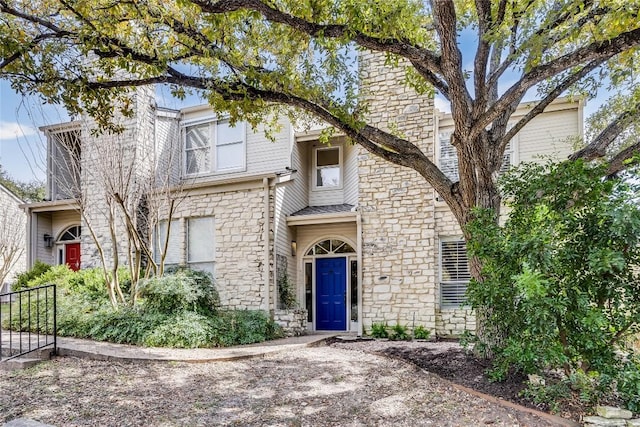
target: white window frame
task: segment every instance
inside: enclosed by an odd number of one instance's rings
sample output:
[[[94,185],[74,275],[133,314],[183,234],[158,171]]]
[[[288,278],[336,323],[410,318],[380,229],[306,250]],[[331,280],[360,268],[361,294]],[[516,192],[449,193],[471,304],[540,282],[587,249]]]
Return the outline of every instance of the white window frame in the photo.
[[[467,255],[466,244],[465,240],[457,237],[444,237],[439,239],[438,257],[439,271],[439,286],[440,308],[443,309],[456,309],[464,307],[466,304],[466,299],[464,295],[471,277],[468,264],[467,265],[467,277],[460,280],[445,280],[443,276],[443,244],[455,242],[464,244],[464,254]],[[454,303],[445,302],[444,294],[452,292],[456,294]]]
[[[314,147],[313,152],[313,178],[312,176],[313,184],[313,189],[318,191],[322,191],[341,190],[343,187],[344,178],[343,180],[344,171],[343,152],[342,145],[334,145],[330,146]],[[317,177],[318,166],[317,164],[318,152],[328,150],[335,150],[336,148],[338,152],[339,182],[337,186],[318,186]]]
[[[176,252],[177,254],[177,260],[167,259],[165,256],[165,267],[174,266],[178,266],[182,261],[181,249],[182,243],[182,234],[181,220],[172,217],[171,222],[170,236],[168,245],[172,245],[172,240],[176,239],[173,243],[179,246]],[[165,230],[169,222],[168,220],[160,220],[156,226],[155,234],[154,257],[155,262],[159,263],[162,253],[161,249],[164,244],[164,240],[160,241],[165,237],[161,231],[161,227],[164,226]]]
[[[240,143],[242,146],[242,160],[241,165],[236,167],[218,168],[216,166],[218,162],[218,148],[217,127],[218,123],[228,122],[229,118],[220,118],[218,119],[209,118],[200,120],[184,122],[182,126],[182,138],[183,142],[182,147],[182,173],[184,177],[196,177],[217,174],[223,174],[235,172],[242,172],[246,170],[247,140],[247,131],[245,122],[237,122],[235,127],[239,127],[244,138],[240,141],[228,142],[219,146],[236,144]],[[206,170],[193,173],[188,173],[187,168],[187,139],[187,130],[192,127],[204,125],[203,124],[209,125],[207,131],[209,144],[207,146],[209,157],[209,163]]]

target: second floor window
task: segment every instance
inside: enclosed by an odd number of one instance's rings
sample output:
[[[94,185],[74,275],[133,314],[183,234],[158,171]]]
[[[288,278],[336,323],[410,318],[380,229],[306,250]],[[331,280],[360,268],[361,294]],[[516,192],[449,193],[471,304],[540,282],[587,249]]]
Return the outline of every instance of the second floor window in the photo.
[[[448,131],[439,133],[438,138],[438,149],[439,169],[453,182],[459,181],[459,173],[458,168],[459,166],[457,154],[455,147],[451,143],[451,131]],[[503,160],[499,172],[501,174],[505,173],[510,167],[516,164],[516,152],[514,148],[514,142],[517,138],[517,136],[509,142],[506,147],[503,156]]]
[[[335,188],[341,186],[341,158],[340,147],[332,147],[330,148],[319,148],[315,150],[315,158],[316,178],[315,183],[317,188]]]
[[[246,140],[244,123],[237,123],[232,127],[227,119],[216,122],[208,122],[185,127],[185,164],[184,169],[185,175],[197,175],[218,172],[245,170],[245,150]]]

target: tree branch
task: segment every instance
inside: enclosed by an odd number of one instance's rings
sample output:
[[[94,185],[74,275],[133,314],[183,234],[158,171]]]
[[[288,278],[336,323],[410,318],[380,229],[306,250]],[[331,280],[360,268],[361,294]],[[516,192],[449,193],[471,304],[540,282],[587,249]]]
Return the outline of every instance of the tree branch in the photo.
[[[592,62],[602,63],[619,53],[629,48],[640,44],[640,27],[632,30],[625,32],[610,40],[595,42],[534,68],[508,89],[499,100],[488,109],[475,123],[473,131],[470,136],[472,138],[476,136],[503,112],[509,105],[520,101],[528,89],[540,82],[580,64]]]
[[[569,156],[569,160],[576,160],[580,158],[587,160],[591,160],[605,156],[607,149],[614,141],[626,128],[626,127],[636,119],[640,110],[640,101],[630,109],[626,110],[617,117],[604,129],[594,138],[594,140],[585,147]]]

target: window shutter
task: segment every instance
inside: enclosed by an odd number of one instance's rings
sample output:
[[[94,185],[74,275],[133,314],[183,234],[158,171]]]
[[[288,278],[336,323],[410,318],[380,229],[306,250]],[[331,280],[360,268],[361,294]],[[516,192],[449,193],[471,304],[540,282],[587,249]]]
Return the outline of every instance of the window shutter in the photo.
[[[455,148],[451,143],[451,132],[443,132],[439,134],[439,165],[440,169],[448,178],[454,182],[459,181],[458,166],[458,160]]]
[[[499,174],[501,175],[507,172],[514,163],[514,152],[512,142],[509,142],[506,147],[503,156],[503,160],[501,166],[499,170]]]
[[[467,285],[471,277],[469,271],[466,244],[465,240],[458,240],[456,241],[441,241],[440,250],[440,295],[441,307],[446,308],[458,307],[464,305],[466,301],[466,293]]]

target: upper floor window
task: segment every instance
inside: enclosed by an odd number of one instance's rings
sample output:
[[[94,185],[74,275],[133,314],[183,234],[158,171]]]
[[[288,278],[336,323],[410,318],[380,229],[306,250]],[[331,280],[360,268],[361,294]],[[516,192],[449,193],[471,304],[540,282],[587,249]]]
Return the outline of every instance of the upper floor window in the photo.
[[[245,152],[246,146],[245,125],[241,122],[232,127],[227,119],[215,122],[206,122],[185,127],[185,159],[184,170],[186,175],[196,175],[219,172],[244,170],[245,166]]]
[[[316,188],[336,188],[341,186],[342,168],[341,150],[340,147],[330,147],[326,148],[316,148],[315,151],[314,161],[315,165],[315,184]]]
[[[440,170],[453,182],[459,181],[458,160],[456,149],[451,143],[451,131],[448,131],[439,133],[438,140],[438,157]],[[516,164],[516,152],[514,148],[517,136],[507,144],[503,157],[503,161],[499,170],[500,174],[504,173],[512,166]]]

